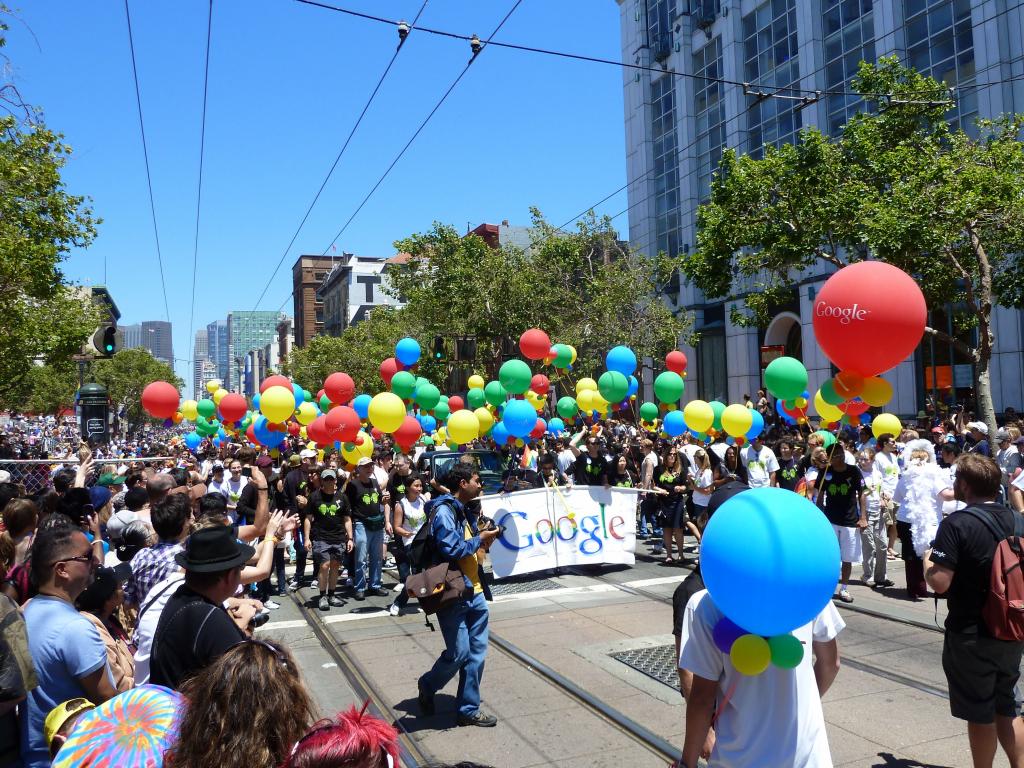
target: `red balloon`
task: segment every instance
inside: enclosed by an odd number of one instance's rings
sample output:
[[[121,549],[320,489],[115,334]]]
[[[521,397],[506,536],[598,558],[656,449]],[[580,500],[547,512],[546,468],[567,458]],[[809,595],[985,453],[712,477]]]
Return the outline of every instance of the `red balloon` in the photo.
[[[550,382],[547,376],[543,374],[536,374],[531,378],[530,389],[539,395],[547,395],[550,388]]]
[[[250,424],[245,433],[248,439],[252,444],[257,446],[261,445],[254,432],[255,424]]]
[[[350,401],[355,395],[355,385],[353,379],[347,374],[343,372],[336,372],[328,376],[324,383],[323,391],[332,403],[345,403]]]
[[[386,386],[390,387],[391,380],[395,374],[401,369],[400,365],[396,359],[392,357],[389,357],[382,362],[380,366],[380,375]]]
[[[223,397],[219,405],[219,409],[224,421],[235,422],[243,419],[248,408],[248,405],[245,397],[237,393],[230,393]]]
[[[298,436],[301,431],[301,425],[296,422],[292,421],[287,423],[287,427],[288,433],[293,436]]]
[[[551,342],[549,337],[544,331],[534,328],[524,332],[520,338],[519,345],[523,354],[527,359],[534,360],[541,360],[550,354]]]
[[[393,434],[396,442],[403,450],[407,450],[412,447],[422,434],[422,427],[416,418],[407,414],[402,424]]]
[[[538,418],[534,427],[529,434],[529,437],[536,439],[543,437],[546,431],[547,427],[546,423],[542,418]]]
[[[870,405],[858,399],[843,402],[836,407],[844,413],[851,416],[859,416],[869,410]]]
[[[149,415],[159,419],[171,419],[177,411],[180,401],[180,396],[178,389],[169,383],[161,381],[156,381],[149,384],[144,388],[141,399],[143,408]]]
[[[356,437],[361,427],[361,421],[356,411],[348,406],[336,406],[326,414],[325,423],[328,430],[336,440],[343,442],[352,442]]]
[[[927,311],[924,296],[914,279],[894,266],[879,261],[863,261],[844,267],[829,278],[814,299],[813,324],[816,339],[825,355],[842,371],[856,373],[863,377],[873,376],[893,368],[912,354],[923,336]]]
[[[383,434],[378,428],[374,427],[371,430],[371,435],[374,440],[380,440],[383,436],[384,432]]]
[[[463,410],[465,407],[465,403],[463,399],[459,396],[451,396],[448,401],[448,405],[451,413],[453,413],[459,410]]]
[[[687,366],[687,359],[685,354],[681,351],[677,350],[672,350],[666,357],[666,366],[668,370],[676,373],[682,376]]]
[[[275,374],[264,379],[260,386],[260,392],[261,394],[267,389],[272,386],[282,386],[291,391],[292,389],[292,382],[286,377],[279,374]]]
[[[325,446],[332,442],[330,431],[326,424],[326,416],[322,415],[316,418],[310,424],[306,426],[306,433],[309,439],[321,446]]]

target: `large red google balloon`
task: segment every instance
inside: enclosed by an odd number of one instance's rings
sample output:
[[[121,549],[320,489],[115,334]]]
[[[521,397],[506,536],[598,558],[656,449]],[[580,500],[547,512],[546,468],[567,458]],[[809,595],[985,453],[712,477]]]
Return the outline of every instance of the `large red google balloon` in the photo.
[[[842,371],[857,373],[864,377],[873,376],[893,368],[908,357],[919,344],[924,332],[927,311],[924,296],[913,278],[894,266],[879,261],[864,261],[844,267],[829,278],[813,301],[813,325],[817,341],[825,355]]]

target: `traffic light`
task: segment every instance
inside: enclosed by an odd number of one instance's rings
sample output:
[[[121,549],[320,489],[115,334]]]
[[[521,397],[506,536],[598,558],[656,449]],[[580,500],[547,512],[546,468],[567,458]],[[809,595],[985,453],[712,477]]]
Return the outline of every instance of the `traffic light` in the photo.
[[[103,325],[95,331],[90,340],[90,344],[98,357],[112,357],[118,350],[118,342],[117,329],[116,325]]]
[[[440,361],[444,359],[445,355],[445,351],[444,338],[441,336],[435,336],[433,342],[432,350],[433,352],[433,359],[436,361]]]

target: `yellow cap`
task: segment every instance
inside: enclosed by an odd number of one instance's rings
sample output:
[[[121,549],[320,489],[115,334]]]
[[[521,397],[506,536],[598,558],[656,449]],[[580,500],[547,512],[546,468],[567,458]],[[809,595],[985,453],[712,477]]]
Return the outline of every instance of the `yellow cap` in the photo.
[[[49,747],[55,735],[68,720],[75,715],[88,710],[94,709],[95,705],[83,698],[76,698],[61,703],[48,714],[44,722],[44,733],[45,743]]]

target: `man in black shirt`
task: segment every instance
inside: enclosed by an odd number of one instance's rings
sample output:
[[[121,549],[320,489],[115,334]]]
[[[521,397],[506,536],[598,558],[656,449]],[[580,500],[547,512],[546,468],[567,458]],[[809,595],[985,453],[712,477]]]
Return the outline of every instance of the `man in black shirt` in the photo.
[[[386,597],[390,594],[382,588],[383,540],[385,529],[390,533],[390,524],[385,518],[383,494],[373,475],[373,464],[371,458],[365,457],[357,462],[356,469],[348,481],[346,491],[350,509],[352,537],[354,541],[354,571],[352,575],[355,600],[363,600],[367,591],[372,595]],[[369,579],[367,579],[367,566],[369,570]]]
[[[935,592],[946,596],[948,605],[943,652],[943,667],[948,681],[951,715],[968,722],[968,737],[975,766],[992,765],[998,743],[1005,751],[1011,765],[1020,765],[1024,759],[1024,721],[1017,717],[1014,695],[1024,643],[1000,640],[991,636],[981,613],[989,592],[992,563],[998,541],[1014,532],[1015,513],[995,501],[1000,492],[1001,472],[995,461],[976,453],[968,453],[958,458],[954,486],[955,499],[967,503],[967,508],[953,513],[941,522],[931,547],[924,556],[925,580]],[[989,527],[1001,532],[997,539]]]
[[[320,611],[328,611],[331,606],[339,607],[345,604],[337,592],[340,566],[346,554],[353,550],[353,534],[349,502],[345,495],[337,492],[337,474],[332,468],[321,472],[321,488],[312,492],[309,498],[303,525],[307,551],[312,553],[315,568],[318,574],[319,599],[318,606]]]
[[[606,457],[601,454],[599,438],[591,433],[586,436],[586,452],[580,452],[572,442],[570,448],[576,457],[573,467],[575,485],[590,486],[602,485],[607,489],[609,486]]]
[[[185,583],[171,596],[162,612],[152,643],[150,683],[178,689],[185,680],[203,669],[234,645],[246,638],[223,607],[223,602],[234,595],[240,584],[242,567],[255,553],[254,547],[236,541],[231,526],[214,526],[196,532],[187,539],[184,551],[175,555],[175,561],[185,569]]]
[[[817,504],[831,524],[839,542],[842,565],[838,597],[843,602],[852,604],[853,598],[847,590],[852,570],[853,563],[862,561],[862,551],[859,529],[867,527],[867,492],[859,468],[846,464],[844,448],[836,442],[831,449],[829,465],[818,482]]]
[[[302,519],[310,490],[308,486],[308,475],[310,460],[302,457],[298,454],[292,454],[285,465],[287,469],[283,482],[283,495],[290,514],[298,516]],[[300,524],[295,533],[296,539],[295,544],[296,566],[294,575],[288,582],[289,589],[296,590],[305,575],[306,557],[306,541],[303,536],[303,526]]]

